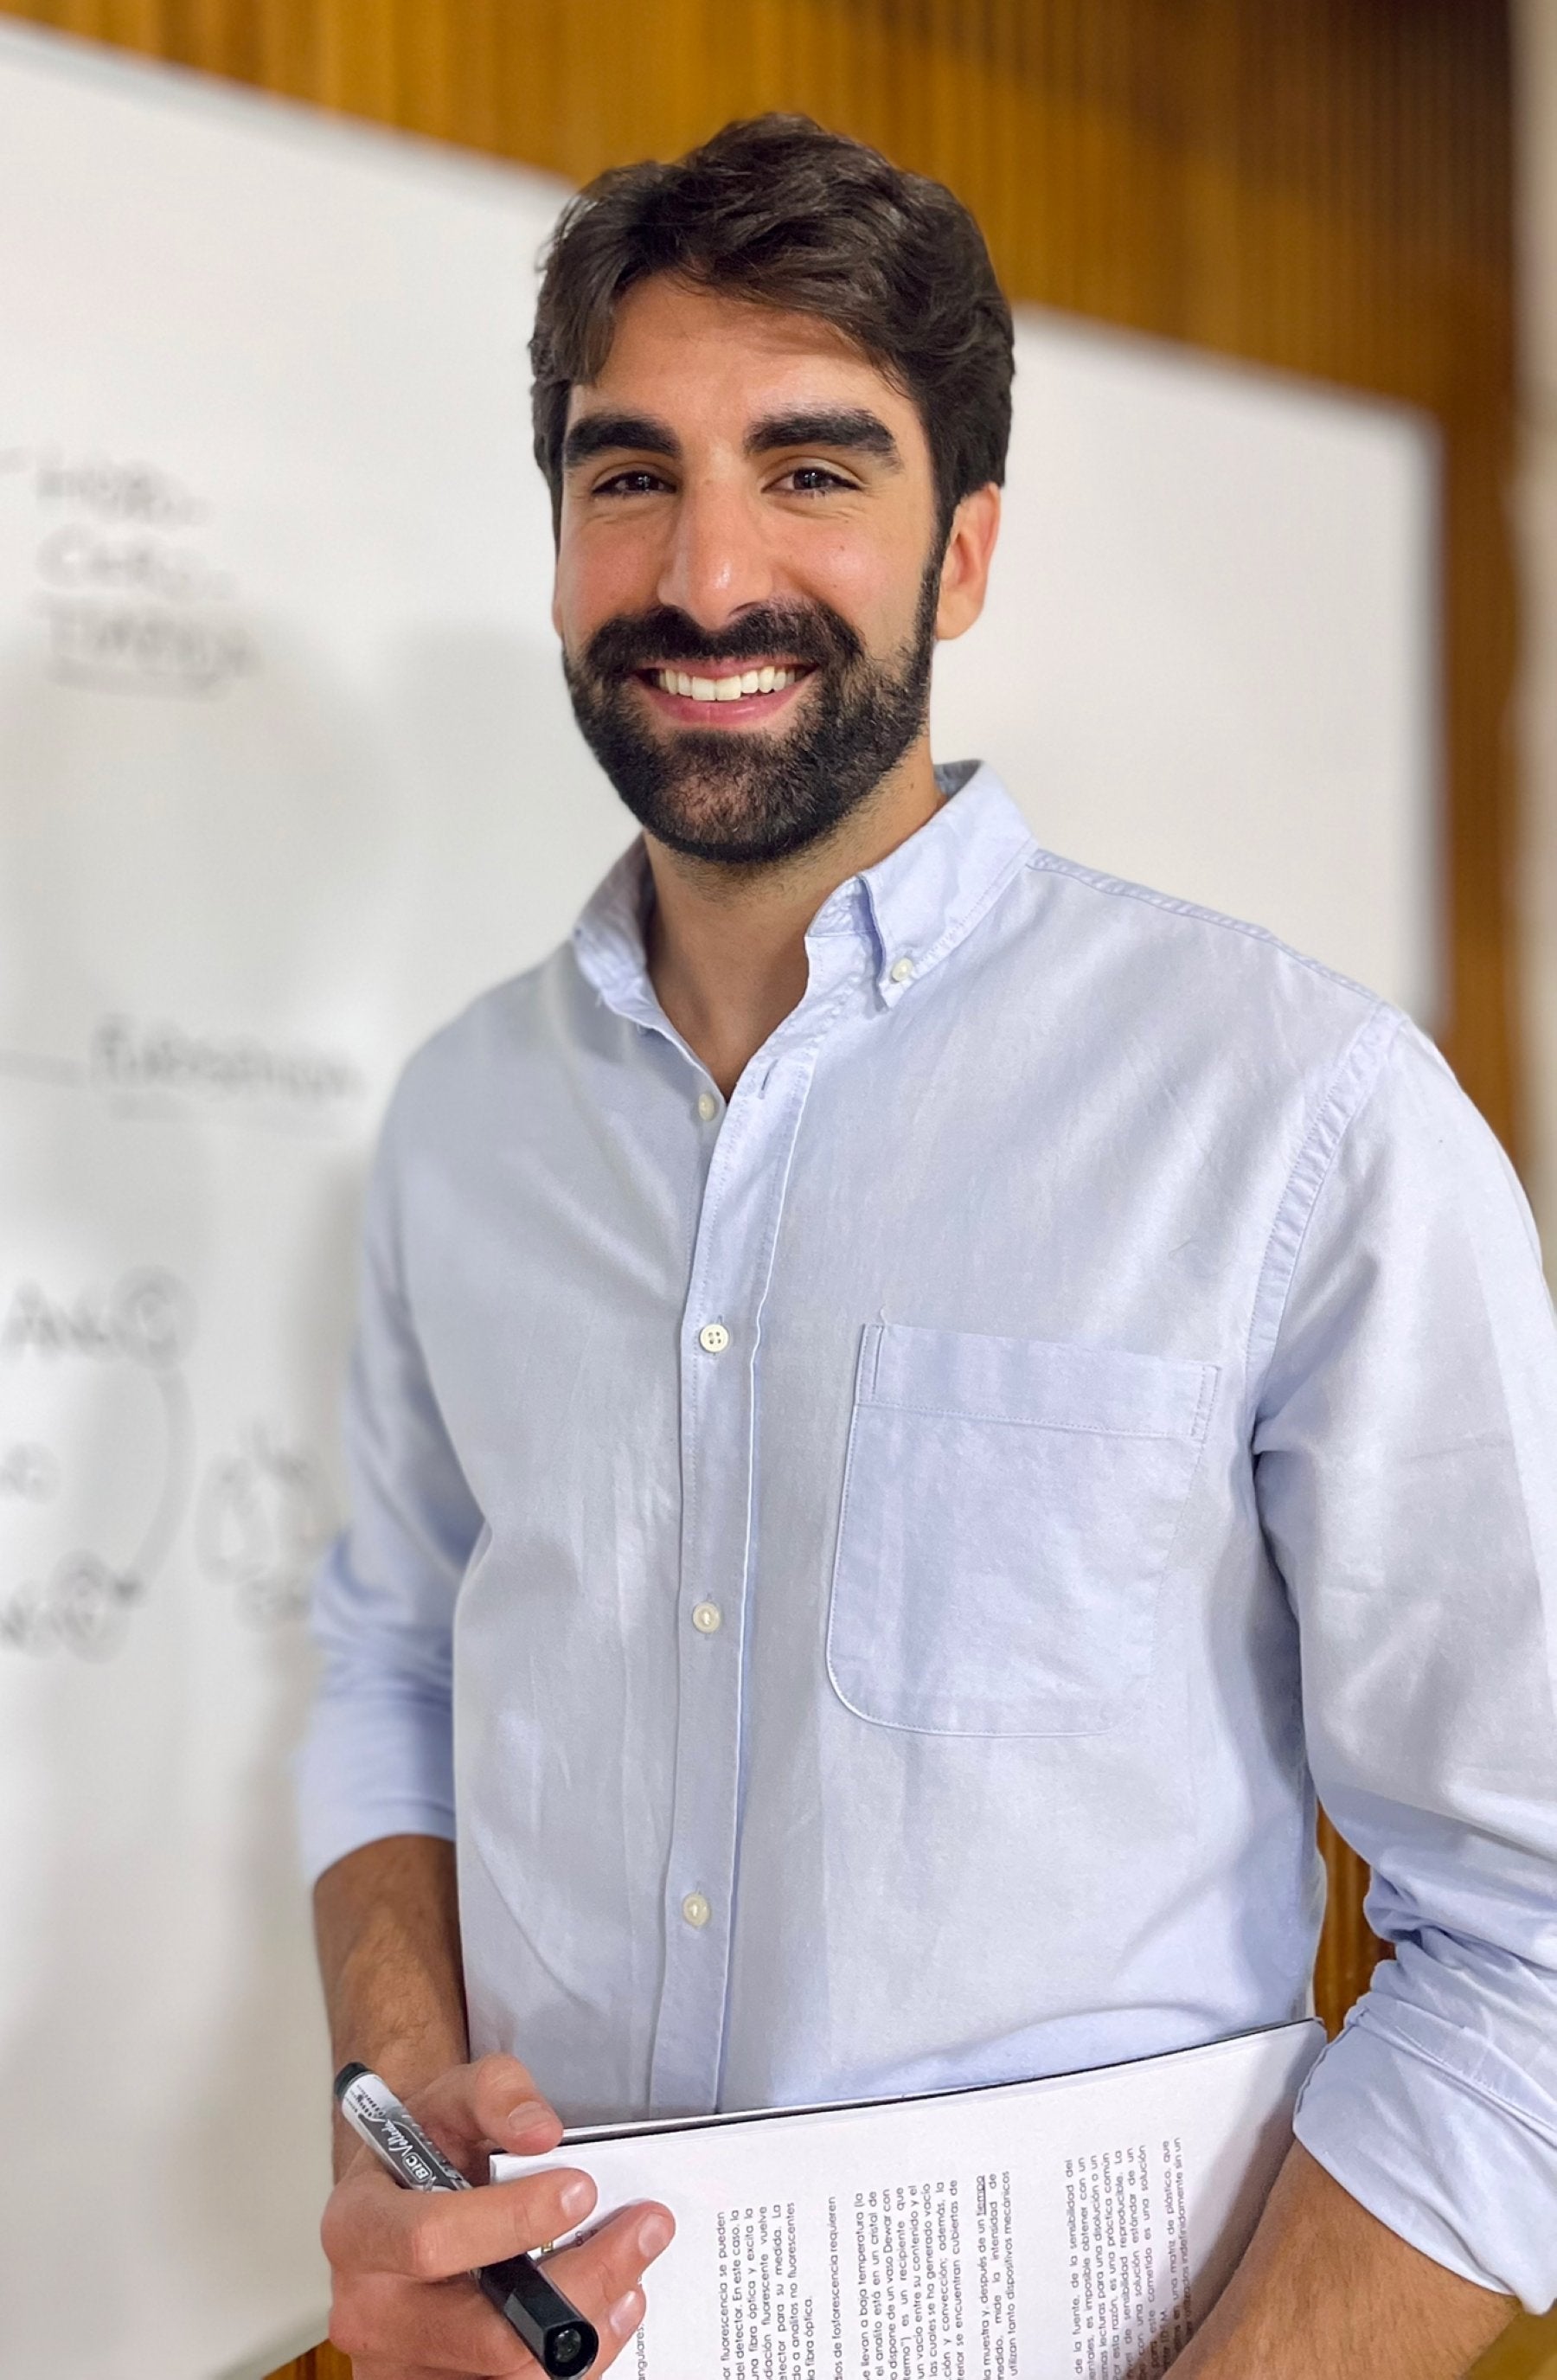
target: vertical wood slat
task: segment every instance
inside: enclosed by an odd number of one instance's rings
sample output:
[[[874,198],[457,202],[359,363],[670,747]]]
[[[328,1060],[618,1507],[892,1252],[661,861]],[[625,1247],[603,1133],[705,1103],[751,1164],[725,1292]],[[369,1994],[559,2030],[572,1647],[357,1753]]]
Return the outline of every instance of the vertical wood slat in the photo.
[[[1374,1967],[1386,1948],[1369,1930],[1362,1909],[1369,1877],[1366,1863],[1339,1837],[1330,1820],[1321,1812],[1317,1831],[1329,1881],[1326,1921],[1314,1970],[1315,2010],[1333,2038],[1346,2012],[1366,1989]]]

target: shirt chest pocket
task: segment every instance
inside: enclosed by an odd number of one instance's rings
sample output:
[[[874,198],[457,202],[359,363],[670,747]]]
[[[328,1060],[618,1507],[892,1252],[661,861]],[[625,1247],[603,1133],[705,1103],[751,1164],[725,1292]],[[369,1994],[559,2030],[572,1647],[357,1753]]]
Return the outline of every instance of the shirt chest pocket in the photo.
[[[1159,1588],[1203,1443],[1217,1367],[1121,1351],[879,1324],[863,1331],[827,1633],[829,1674],[841,1699],[860,1717],[886,1726],[949,1735],[1040,1735],[1102,1731],[1125,1717],[1150,1670]]]

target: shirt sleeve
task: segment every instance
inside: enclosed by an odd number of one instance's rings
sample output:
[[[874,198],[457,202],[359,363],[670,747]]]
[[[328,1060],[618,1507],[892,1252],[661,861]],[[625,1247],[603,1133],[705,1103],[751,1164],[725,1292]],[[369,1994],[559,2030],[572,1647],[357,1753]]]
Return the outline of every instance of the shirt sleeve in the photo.
[[[311,1622],[323,1664],[311,1720],[298,1760],[298,1787],[303,1861],[310,1881],[351,1850],[394,1833],[455,1836],[451,1695],[453,1617],[456,1593],[480,1528],[480,1516],[454,1451],[430,1381],[404,1289],[395,1221],[393,1109],[370,1185],[363,1232],[358,1333],[347,1393],[343,1429],[352,1518],[313,1581]]]
[[[1502,1152],[1429,1044],[1403,1026],[1370,1094],[1340,1138],[1305,1212],[1287,1218],[1295,1254],[1252,1441],[1262,1524],[1298,1617],[1306,1737],[1316,1790],[1339,1831],[1370,1864],[1369,1923],[1395,1949],[1312,2073],[1297,2108],[1296,2135],[1348,2192],[1400,2235],[1448,2268],[1541,2312],[1557,2293],[1557,1341],[1529,1214]]]

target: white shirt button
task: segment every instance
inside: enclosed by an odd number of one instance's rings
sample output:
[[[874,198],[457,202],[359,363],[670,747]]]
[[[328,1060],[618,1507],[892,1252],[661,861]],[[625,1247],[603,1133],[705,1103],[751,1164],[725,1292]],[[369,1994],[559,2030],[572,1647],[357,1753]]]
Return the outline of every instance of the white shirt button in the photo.
[[[890,968],[890,981],[900,985],[911,978],[914,973],[914,963],[906,957],[898,959]]]
[[[710,1635],[718,1630],[722,1623],[722,1612],[716,1604],[704,1601],[695,1606],[691,1614],[692,1624],[698,1632]]]
[[[699,1333],[699,1342],[704,1351],[712,1354],[716,1354],[724,1351],[730,1343],[730,1334],[723,1323],[712,1322],[702,1327]]]
[[[702,1893],[695,1891],[686,1895],[681,1904],[681,1912],[686,1923],[696,1929],[700,1929],[709,1924],[712,1912],[710,1903]]]
[[[705,1090],[699,1098],[697,1104],[697,1110],[699,1119],[706,1123],[713,1120],[718,1111],[718,1102],[712,1094]]]

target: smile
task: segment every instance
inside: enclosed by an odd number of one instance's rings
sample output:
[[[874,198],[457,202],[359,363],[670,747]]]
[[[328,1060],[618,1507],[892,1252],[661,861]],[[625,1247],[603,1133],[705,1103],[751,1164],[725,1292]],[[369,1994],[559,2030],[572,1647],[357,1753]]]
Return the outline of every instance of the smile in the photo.
[[[669,667],[648,670],[640,674],[642,680],[663,693],[691,703],[712,706],[781,694],[811,673],[802,665],[760,665],[716,677]]]

